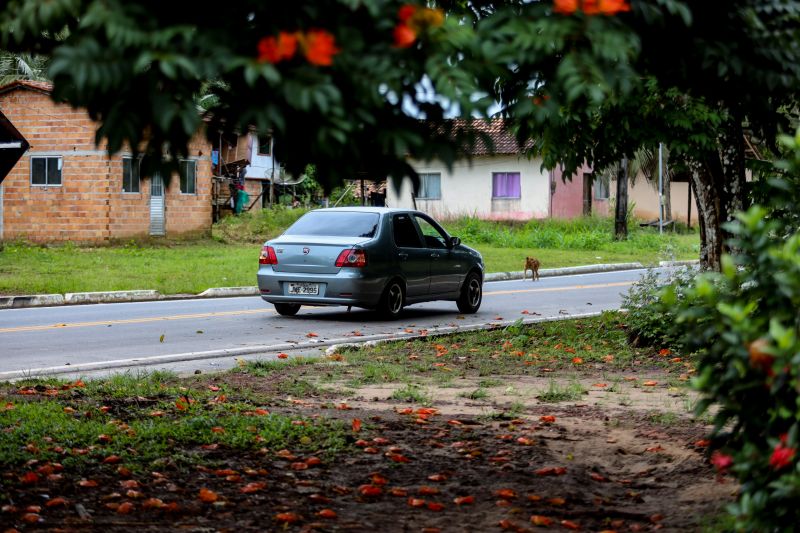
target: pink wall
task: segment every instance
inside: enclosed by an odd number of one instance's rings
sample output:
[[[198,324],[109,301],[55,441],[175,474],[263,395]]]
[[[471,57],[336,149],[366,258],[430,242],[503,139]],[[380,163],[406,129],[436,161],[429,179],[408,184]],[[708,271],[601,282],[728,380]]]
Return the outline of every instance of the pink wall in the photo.
[[[572,175],[571,180],[562,181],[563,174],[561,168],[557,168],[551,172],[551,207],[550,212],[552,218],[572,218],[582,216],[583,192],[583,174],[591,172],[592,168],[585,164],[579,171]],[[594,189],[593,196],[592,214],[604,216],[609,215],[609,200],[594,200]]]

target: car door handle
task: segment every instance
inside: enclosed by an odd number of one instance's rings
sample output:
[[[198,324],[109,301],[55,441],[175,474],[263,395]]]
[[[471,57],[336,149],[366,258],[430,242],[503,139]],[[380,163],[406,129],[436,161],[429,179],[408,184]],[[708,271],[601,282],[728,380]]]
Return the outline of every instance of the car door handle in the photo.
[[[437,253],[432,253],[431,252],[430,257],[435,259],[439,258],[439,254]]]
[[[408,254],[406,253],[399,253],[398,256],[400,259],[404,261],[408,259]]]

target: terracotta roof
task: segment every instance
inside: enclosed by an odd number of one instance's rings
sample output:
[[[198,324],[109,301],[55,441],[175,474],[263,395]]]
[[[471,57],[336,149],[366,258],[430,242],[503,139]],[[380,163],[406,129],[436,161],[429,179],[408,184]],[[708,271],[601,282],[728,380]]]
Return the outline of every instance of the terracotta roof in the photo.
[[[500,118],[492,119],[456,119],[450,120],[436,126],[436,134],[446,134],[454,138],[461,138],[465,140],[465,144],[469,153],[474,156],[518,154],[532,147],[534,140],[528,140],[522,149],[518,143],[514,133],[509,130],[506,121]]]
[[[0,94],[9,92],[19,88],[32,90],[49,94],[52,92],[53,85],[48,82],[25,80],[17,80],[0,87]]]

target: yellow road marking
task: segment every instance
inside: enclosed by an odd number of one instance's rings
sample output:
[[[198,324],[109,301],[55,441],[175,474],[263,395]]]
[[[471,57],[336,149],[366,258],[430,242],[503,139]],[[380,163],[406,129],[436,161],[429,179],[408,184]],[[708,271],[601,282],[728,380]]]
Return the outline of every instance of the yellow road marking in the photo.
[[[275,313],[274,309],[267,308],[263,309],[231,311],[176,315],[100,321],[68,323],[62,323],[46,325],[25,326],[8,328],[0,328],[0,333],[4,333],[34,331],[114,325],[131,324],[191,319],[221,317],[270,313]],[[493,291],[484,292],[484,295],[500,295],[526,293],[551,292],[629,286],[635,282],[619,282],[600,284],[577,285],[571,286],[515,290]]]
[[[555,287],[534,289],[512,290],[484,292],[484,295],[498,295],[524,293],[547,292],[554,292],[572,290],[590,289],[599,288],[619,287],[632,285],[634,281],[628,281],[624,282],[617,282],[600,284],[578,285],[563,287]]]
[[[65,323],[46,325],[28,326],[24,326],[12,328],[0,328],[0,333],[30,331],[36,331],[54,329],[59,329],[126,324],[133,324],[163,321],[230,316],[269,313],[274,313],[274,309],[266,308],[264,309],[218,312],[152,317],[148,317],[129,319],[100,321],[73,323]]]

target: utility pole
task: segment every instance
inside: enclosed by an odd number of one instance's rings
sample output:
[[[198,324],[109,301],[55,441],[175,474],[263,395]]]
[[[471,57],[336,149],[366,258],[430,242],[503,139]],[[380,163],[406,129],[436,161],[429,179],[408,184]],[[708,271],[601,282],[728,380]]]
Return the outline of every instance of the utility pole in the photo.
[[[628,185],[628,161],[626,156],[623,156],[617,176],[616,206],[615,215],[615,240],[626,240],[628,235],[627,228]]]
[[[658,216],[659,226],[659,234],[663,234],[663,224],[664,218],[663,211],[663,160],[662,143],[659,143],[659,147],[658,186],[658,196],[659,212]]]

